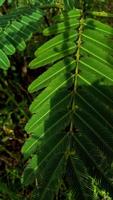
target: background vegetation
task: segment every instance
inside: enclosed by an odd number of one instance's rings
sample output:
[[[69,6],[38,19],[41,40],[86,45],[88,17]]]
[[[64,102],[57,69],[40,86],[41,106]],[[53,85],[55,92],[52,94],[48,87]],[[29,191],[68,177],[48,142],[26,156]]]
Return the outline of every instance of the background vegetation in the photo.
[[[25,140],[28,136],[24,129],[26,123],[30,116],[29,110],[28,109],[31,102],[33,98],[33,96],[29,94],[27,89],[29,84],[39,75],[43,72],[43,70],[37,69],[33,71],[27,68],[28,63],[32,60],[34,51],[38,44],[40,45],[44,39],[40,34],[34,34],[31,39],[27,43],[27,48],[22,52],[16,53],[10,57],[11,64],[11,68],[7,72],[1,69],[0,72],[0,200],[19,200],[21,199],[28,200],[32,199],[33,195],[35,192],[32,186],[25,188],[21,185],[21,176],[26,163],[21,153],[21,148]],[[22,0],[6,0],[0,8],[0,15],[4,15],[9,13],[13,10],[17,8],[22,7],[26,5],[34,3],[34,1]],[[107,0],[99,0],[101,1],[95,0],[87,0],[88,9],[93,10],[112,12],[113,10],[113,1]],[[97,200],[103,199],[104,200],[110,200],[109,194],[102,190],[99,184],[93,179],[94,184],[94,188],[95,198]],[[112,26],[113,24],[113,19],[104,19],[104,21]],[[71,199],[71,194],[67,194],[67,199]],[[48,14],[48,23],[51,18]],[[78,5],[78,1],[76,4]]]

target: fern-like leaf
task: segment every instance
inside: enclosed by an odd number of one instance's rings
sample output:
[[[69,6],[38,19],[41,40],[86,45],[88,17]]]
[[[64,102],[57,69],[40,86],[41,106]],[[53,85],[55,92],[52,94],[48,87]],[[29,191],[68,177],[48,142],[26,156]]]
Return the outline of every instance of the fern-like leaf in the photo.
[[[9,68],[10,64],[8,60],[8,55],[13,55],[16,51],[16,49],[20,51],[23,51],[26,47],[26,43],[25,43],[32,35],[32,33],[36,32],[38,28],[39,31],[39,25],[38,23],[41,19],[43,15],[42,13],[36,5],[34,5],[34,6],[22,8],[20,10],[20,8],[13,12],[13,13],[1,16],[0,17],[0,26],[2,29],[0,33],[0,53],[5,56],[1,56],[0,67],[1,68],[5,70],[6,70]]]
[[[30,107],[30,111],[34,114],[26,125],[26,130],[31,136],[25,144],[22,150],[25,155],[29,157],[32,154],[37,153],[38,162],[35,168],[30,171],[29,176],[36,173],[39,180],[39,192],[41,200],[48,199],[54,200],[55,193],[59,193],[62,180],[64,181],[66,186],[69,190],[73,191],[74,199],[78,200],[82,199],[89,200],[94,198],[91,189],[92,185],[90,175],[95,176],[103,182],[106,187],[112,194],[113,182],[113,171],[112,167],[113,153],[113,127],[112,123],[113,117],[113,95],[112,91],[113,87],[113,58],[112,54],[113,50],[112,40],[113,28],[98,21],[92,18],[87,17],[85,18],[81,10],[74,10],[55,19],[55,24],[44,30],[42,34],[53,37],[35,51],[36,58],[30,63],[30,68],[35,68],[42,67],[47,65],[52,66],[29,85],[29,91],[34,92],[42,90],[39,95],[35,98]],[[26,174],[27,167],[25,171]]]

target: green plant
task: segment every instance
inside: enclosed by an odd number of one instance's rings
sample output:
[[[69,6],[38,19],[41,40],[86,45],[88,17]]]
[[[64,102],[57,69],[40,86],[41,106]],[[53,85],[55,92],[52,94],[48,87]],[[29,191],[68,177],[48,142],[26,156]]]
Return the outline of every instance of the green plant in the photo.
[[[5,1],[6,0],[0,0],[0,6],[2,6]]]
[[[92,16],[100,13],[90,12],[86,11],[84,6],[81,1],[82,7],[80,10],[74,9],[68,12],[63,11],[59,17],[55,17],[52,25],[44,30],[42,35],[49,36],[48,41],[38,48],[35,53],[36,58],[28,65],[33,69],[46,66],[46,71],[37,78],[29,87],[29,92],[40,92],[34,100],[29,108],[33,115],[27,124],[25,129],[31,135],[23,147],[22,151],[27,159],[31,157],[28,165],[25,170],[23,178],[24,185],[31,184],[35,179],[38,183],[38,191],[40,200],[49,199],[54,199],[55,195],[60,195],[62,185],[64,185],[64,199],[66,199],[65,193],[67,191],[71,192],[74,199],[93,199],[92,184],[91,176],[101,179],[100,184],[113,195],[113,168],[112,164],[113,158],[113,132],[112,120],[113,114],[112,109],[113,103],[112,99],[113,77],[113,59],[112,55],[113,47],[112,43],[113,31],[111,27],[96,20]],[[101,13],[101,15],[105,16],[105,13]]]
[[[92,177],[96,178],[105,189],[109,191],[112,197],[113,177],[113,137],[112,133],[113,129],[112,123],[113,111],[112,91],[113,85],[113,71],[112,67],[113,61],[112,55],[113,47],[112,42],[113,28],[94,19],[96,16],[111,17],[113,15],[103,12],[90,12],[87,5],[88,1],[80,1],[79,9],[75,9],[74,1],[51,1],[51,2],[44,0],[45,5],[39,3],[20,8],[5,16],[0,17],[1,26],[0,41],[0,67],[7,70],[10,65],[8,57],[14,54],[16,50],[22,51],[26,48],[26,43],[31,37],[33,33],[43,32],[43,34],[47,40],[44,44],[37,49],[35,53],[36,58],[29,64],[32,70],[43,66],[45,72],[40,75],[29,87],[29,92],[38,94],[31,105],[30,110],[33,114],[26,127],[26,131],[31,134],[22,149],[26,159],[30,159],[28,164],[24,172],[22,180],[25,185],[36,183],[33,198],[42,200],[46,199],[50,200],[57,199],[80,199],[84,200],[93,199],[93,195]],[[59,16],[53,16],[56,11]],[[52,16],[48,21],[48,15]],[[45,28],[46,24],[50,27]]]
[[[9,56],[13,55],[16,51],[16,50],[20,51],[20,52],[25,50],[26,46],[25,40],[26,41],[27,41],[31,38],[32,34],[33,33],[37,31],[37,28],[39,31],[39,26],[38,22],[42,15],[38,8],[38,5],[29,5],[27,6],[21,7],[16,10],[16,9],[5,15],[1,15],[0,18],[0,24],[1,28],[0,33],[0,68],[7,70],[10,66],[10,62],[7,56]]]

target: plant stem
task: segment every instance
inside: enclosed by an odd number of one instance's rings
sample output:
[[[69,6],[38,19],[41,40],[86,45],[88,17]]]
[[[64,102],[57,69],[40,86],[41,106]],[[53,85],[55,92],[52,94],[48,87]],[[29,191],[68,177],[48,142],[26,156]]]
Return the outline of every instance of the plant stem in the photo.
[[[88,11],[87,13],[94,16],[99,17],[113,17],[113,14],[105,12],[106,11],[97,12],[99,11]]]
[[[82,10],[81,13],[82,11],[81,15],[80,24],[78,30],[78,39],[76,43],[77,45],[76,56],[75,54],[76,62],[76,66],[74,80],[73,96],[72,105],[72,110],[74,114],[76,107],[75,101],[75,97],[77,90],[78,79],[79,69],[80,52],[80,51],[82,40],[82,35],[84,20],[84,1],[82,0],[80,0],[80,4],[82,9],[80,10]],[[73,134],[73,123],[71,120],[70,129],[71,134]]]

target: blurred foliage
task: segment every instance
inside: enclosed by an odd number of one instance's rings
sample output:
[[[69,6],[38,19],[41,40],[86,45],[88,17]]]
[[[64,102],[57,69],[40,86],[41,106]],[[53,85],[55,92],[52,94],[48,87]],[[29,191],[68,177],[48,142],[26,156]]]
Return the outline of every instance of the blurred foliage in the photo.
[[[27,82],[26,78],[23,73],[18,67],[20,67],[22,70],[21,65],[17,67],[12,65],[12,68],[5,74],[4,75],[3,71],[0,71],[1,76],[0,81],[0,178],[0,192],[4,194],[2,199],[12,199],[10,200],[17,199],[14,194],[18,194],[19,190],[22,190],[21,185],[20,178],[22,173],[24,162],[24,161],[20,152],[22,144],[27,136],[24,130],[24,128],[25,124],[28,119],[29,115],[28,108],[30,100],[31,97],[28,95],[27,90]],[[16,191],[17,189],[18,187],[18,192]],[[19,58],[21,57],[20,55]]]
[[[33,72],[26,68],[28,63],[31,58],[35,48],[35,44],[41,44],[43,39],[41,36],[34,35],[28,46],[26,50],[23,54],[15,54],[11,59],[12,67],[7,71],[9,72],[4,72],[0,69],[0,200],[30,200],[32,199],[31,195],[36,194],[32,187],[26,189],[22,188],[21,181],[21,177],[25,164],[26,164],[22,156],[20,151],[23,144],[27,136],[24,130],[24,127],[30,115],[28,108],[32,98],[28,93],[27,88],[29,84],[34,78],[36,75],[41,73],[40,69]],[[1,5],[0,10],[0,15],[4,14],[8,12],[12,9],[34,3],[37,1],[35,0],[8,0],[6,1],[0,1]],[[94,10],[112,12],[113,8],[113,1],[109,0],[86,0],[87,9]],[[95,200],[111,200],[108,194],[99,187],[99,183],[94,180],[93,181],[95,197]],[[73,195],[71,192],[67,192],[67,200],[73,200]],[[113,20],[109,19],[108,22],[109,24],[113,24]],[[76,6],[79,7],[78,0],[75,0]]]
[[[40,42],[44,39],[39,35],[34,35],[32,39],[27,44],[27,49],[21,53],[17,53],[10,58],[11,64],[11,68],[7,71],[0,70],[0,200],[30,200],[33,191],[33,187],[27,188],[29,189],[24,189],[21,183],[21,179],[22,173],[26,163],[22,156],[21,152],[21,148],[25,140],[28,136],[24,130],[25,125],[30,115],[28,108],[32,100],[32,96],[27,91],[28,86],[37,75],[37,73],[39,74],[42,72],[36,70],[34,74],[31,70],[27,68],[29,61],[33,55],[33,53],[38,43],[42,43]],[[1,14],[5,14],[12,9],[19,7],[24,6],[32,1],[27,1],[18,0],[20,1],[13,0],[9,0],[11,1],[6,1],[0,9]]]

